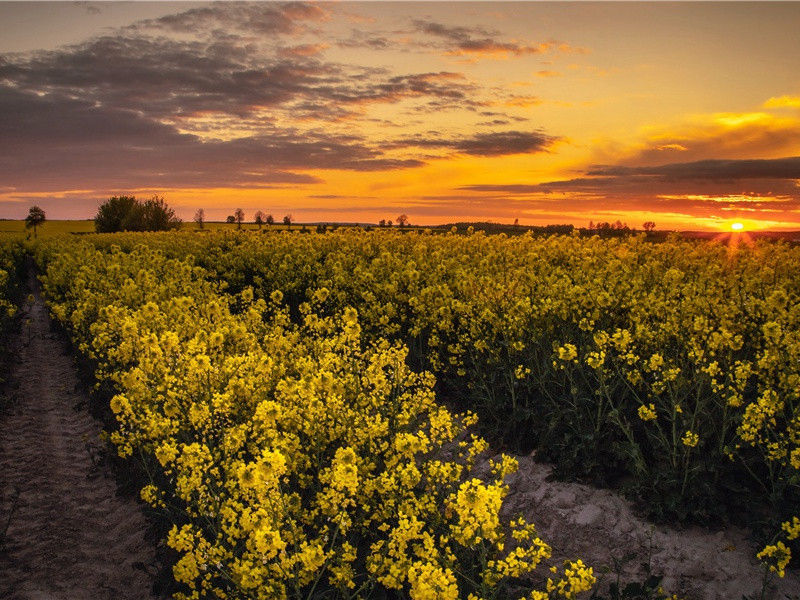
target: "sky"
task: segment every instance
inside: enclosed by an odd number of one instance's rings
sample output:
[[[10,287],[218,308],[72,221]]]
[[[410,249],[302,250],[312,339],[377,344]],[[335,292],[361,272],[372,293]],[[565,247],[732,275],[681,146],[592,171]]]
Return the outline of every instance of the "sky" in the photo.
[[[0,218],[24,218],[31,204],[42,206],[50,219],[93,218],[99,204],[113,195],[162,196],[187,221],[202,207],[208,220],[221,220],[241,207],[249,219],[256,210],[301,222],[375,222],[406,214],[413,225],[483,220],[531,225],[622,221],[635,229],[652,220],[658,229],[724,230],[738,220],[748,229],[800,229],[800,2],[309,2],[207,3],[185,2],[0,2]]]

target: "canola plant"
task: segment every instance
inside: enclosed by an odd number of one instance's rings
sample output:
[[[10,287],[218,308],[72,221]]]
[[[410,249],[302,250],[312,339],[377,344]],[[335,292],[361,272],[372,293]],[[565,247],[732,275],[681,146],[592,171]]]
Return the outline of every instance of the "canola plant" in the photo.
[[[324,234],[223,232],[208,234],[126,234],[44,243],[38,249],[53,314],[68,325],[83,352],[96,361],[98,378],[120,391],[111,402],[120,427],[111,435],[121,454],[139,456],[153,478],[141,494],[149,503],[176,516],[169,543],[183,554],[175,575],[198,597],[307,597],[336,590],[341,598],[378,596],[393,589],[417,598],[504,598],[531,573],[542,583],[526,597],[574,596],[591,587],[593,573],[580,562],[569,563],[555,576],[536,575],[551,553],[527,522],[502,523],[499,513],[513,459],[502,458],[489,481],[472,477],[471,468],[487,444],[473,433],[475,419],[490,440],[552,460],[559,474],[623,488],[655,518],[666,520],[759,519],[779,532],[758,556],[768,568],[782,575],[800,531],[796,517],[800,494],[800,248],[771,241],[739,246],[675,239],[656,244],[637,236],[621,239],[410,233],[343,230]]]

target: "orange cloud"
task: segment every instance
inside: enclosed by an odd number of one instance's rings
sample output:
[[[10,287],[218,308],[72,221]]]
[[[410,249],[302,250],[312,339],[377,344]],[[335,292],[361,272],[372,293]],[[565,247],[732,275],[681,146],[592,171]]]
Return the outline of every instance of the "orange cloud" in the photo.
[[[763,106],[766,108],[800,108],[800,96],[792,96],[785,95],[778,97],[772,97],[765,102]]]

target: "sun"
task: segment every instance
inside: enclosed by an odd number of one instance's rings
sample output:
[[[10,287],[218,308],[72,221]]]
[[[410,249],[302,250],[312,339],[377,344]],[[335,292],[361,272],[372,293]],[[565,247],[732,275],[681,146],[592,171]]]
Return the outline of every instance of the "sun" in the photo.
[[[730,225],[731,230],[736,231],[738,232],[743,230],[745,228],[744,227],[743,223],[739,222],[735,222]]]

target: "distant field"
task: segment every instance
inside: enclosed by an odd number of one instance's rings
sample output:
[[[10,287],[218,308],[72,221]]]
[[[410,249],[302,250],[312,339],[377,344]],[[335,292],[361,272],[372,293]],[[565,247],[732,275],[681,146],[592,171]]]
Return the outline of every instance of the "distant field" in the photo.
[[[94,220],[47,220],[38,230],[38,237],[51,237],[62,234],[94,233]],[[0,235],[12,233],[21,234],[33,234],[33,230],[26,230],[24,220],[0,220]],[[220,222],[207,222],[204,226],[204,230],[236,229],[237,225]],[[199,230],[195,222],[184,222],[182,230],[186,231]],[[254,223],[244,223],[241,229],[254,230],[259,229]],[[270,228],[274,230],[285,229],[285,225],[261,226],[265,229]],[[301,224],[294,224],[292,228],[301,228]]]

